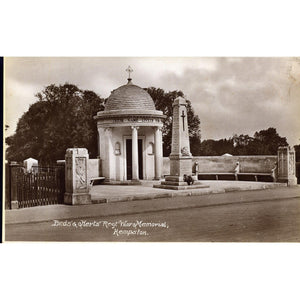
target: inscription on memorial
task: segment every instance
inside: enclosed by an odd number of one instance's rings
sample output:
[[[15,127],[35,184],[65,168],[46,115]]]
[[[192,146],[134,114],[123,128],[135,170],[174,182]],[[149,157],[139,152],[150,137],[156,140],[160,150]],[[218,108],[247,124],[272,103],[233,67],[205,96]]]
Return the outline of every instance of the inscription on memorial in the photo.
[[[128,123],[133,122],[148,123],[152,123],[159,122],[161,121],[154,118],[150,118],[136,117],[130,117],[128,118],[124,118],[112,119],[112,122],[115,123]],[[103,123],[108,123],[111,121],[107,120],[107,121]]]
[[[75,160],[75,164],[76,182],[76,189],[84,189],[87,187],[86,168],[86,158],[84,157],[76,157]]]
[[[289,173],[290,175],[294,175],[295,173],[295,160],[294,153],[292,152],[290,152],[289,167]]]

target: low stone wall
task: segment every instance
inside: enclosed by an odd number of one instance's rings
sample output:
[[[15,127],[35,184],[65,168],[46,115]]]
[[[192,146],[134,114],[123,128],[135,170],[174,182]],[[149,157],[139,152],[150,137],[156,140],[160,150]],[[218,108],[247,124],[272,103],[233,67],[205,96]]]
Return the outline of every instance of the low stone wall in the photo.
[[[239,162],[240,168],[240,173],[271,173],[271,171],[274,167],[277,160],[277,156],[258,155],[256,156],[203,156],[193,157],[193,172],[195,172],[195,162],[198,162],[199,169],[199,173],[207,173],[220,172],[218,173],[227,172],[234,172],[235,167],[237,162]],[[163,157],[163,176],[170,174],[170,162],[168,157]]]
[[[277,161],[277,156],[267,156],[259,155],[257,156],[203,156],[193,157],[192,162],[193,168],[192,172],[195,172],[195,162],[198,162],[199,169],[199,173],[230,172],[234,172],[235,166],[238,161],[240,165],[240,173],[271,173],[274,166]],[[101,176],[101,163],[100,159],[88,159],[88,179]],[[163,165],[162,172],[163,176],[170,174],[170,161],[168,157],[163,157]],[[60,160],[59,163],[64,165],[64,160]]]

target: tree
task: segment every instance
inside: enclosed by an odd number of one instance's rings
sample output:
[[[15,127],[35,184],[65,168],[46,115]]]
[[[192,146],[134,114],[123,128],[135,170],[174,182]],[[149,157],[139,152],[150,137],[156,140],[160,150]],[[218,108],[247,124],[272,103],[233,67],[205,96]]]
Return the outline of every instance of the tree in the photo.
[[[8,146],[7,153],[7,159],[12,160],[21,161],[29,157],[37,158],[41,163],[54,163],[56,160],[64,158],[66,148],[74,147],[84,147],[89,150],[91,157],[96,157],[97,153],[97,128],[93,116],[100,110],[104,109],[103,100],[98,95],[91,91],[82,91],[77,86],[68,83],[58,86],[53,84],[48,86],[41,92],[36,95],[38,101],[31,105],[29,109],[19,120],[15,135],[6,138],[6,142]]]
[[[210,139],[208,140],[204,140],[201,144],[201,148],[200,146],[201,151],[200,155],[203,156],[219,156],[228,153],[232,154],[234,149],[233,144],[233,139],[223,139],[215,141],[215,140]]]
[[[213,156],[220,155],[217,153],[218,149],[216,146],[216,141],[211,139],[209,139],[201,142],[201,151],[200,155],[203,156]]]
[[[280,137],[275,128],[270,127],[266,130],[262,130],[258,132],[255,132],[254,137],[254,141],[256,142],[257,152],[259,152],[259,154],[272,155],[276,155],[279,146],[286,146],[288,145],[287,141],[285,137]]]
[[[235,134],[232,139],[233,141],[233,148],[231,154],[238,155],[249,155],[253,154],[250,149],[253,142],[254,138],[247,135],[242,134],[238,136],[239,135]]]
[[[229,153],[235,155],[276,155],[277,153],[278,147],[288,145],[287,141],[285,137],[280,137],[277,132],[275,128],[270,127],[270,128],[255,133],[253,138],[248,135],[244,135],[242,134],[238,136],[237,133],[227,140],[223,139],[217,141],[213,140],[204,140],[201,144],[201,155],[205,156],[214,155],[222,155],[225,153]]]
[[[184,97],[183,91],[176,91],[165,92],[163,89],[152,87],[145,89],[150,95],[154,101],[156,109],[162,111],[166,117],[163,128],[162,132],[163,136],[163,155],[168,157],[171,152],[172,130],[172,123],[173,109],[172,105],[174,101],[177,97]],[[195,114],[190,101],[187,99],[187,113],[189,129],[190,145],[190,150],[193,155],[199,155],[200,153],[201,136],[200,131],[200,121],[199,117]]]

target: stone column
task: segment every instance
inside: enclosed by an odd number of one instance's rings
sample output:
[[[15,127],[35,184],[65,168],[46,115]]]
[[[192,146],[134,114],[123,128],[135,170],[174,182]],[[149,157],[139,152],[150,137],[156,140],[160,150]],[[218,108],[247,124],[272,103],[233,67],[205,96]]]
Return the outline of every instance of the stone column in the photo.
[[[161,180],[162,166],[162,139],[161,128],[157,127],[155,127],[155,134],[154,132],[155,140],[154,147],[155,147],[154,151],[155,157],[155,179],[159,180],[160,178]]]
[[[289,185],[297,185],[296,168],[295,151],[293,147],[291,149],[288,145],[284,147],[279,147],[278,150],[278,182],[284,182],[288,184]]]
[[[101,152],[101,140],[102,142],[101,135],[101,128],[98,127],[97,130],[98,128],[98,141],[97,139],[98,143],[98,157],[100,158],[102,153]]]
[[[185,98],[179,97],[174,100],[173,107],[173,112],[172,135],[172,142],[170,158],[170,176],[177,176],[182,179],[184,174],[191,175],[192,171],[192,156],[190,152],[189,135],[188,131],[187,112],[186,108],[187,104]]]
[[[139,127],[135,126],[133,126],[131,127],[132,131],[132,180],[139,180],[139,172],[138,155],[138,131]]]
[[[64,197],[64,203],[74,205],[83,204],[87,204],[91,203],[91,197],[89,193],[88,170],[88,161],[89,157],[87,149],[83,148],[70,148],[66,150],[65,161],[65,187],[66,191]]]
[[[111,172],[112,164],[112,157],[113,153],[112,144],[112,128],[105,128],[105,149],[103,165],[103,176],[105,177],[105,181],[110,181],[112,176]]]

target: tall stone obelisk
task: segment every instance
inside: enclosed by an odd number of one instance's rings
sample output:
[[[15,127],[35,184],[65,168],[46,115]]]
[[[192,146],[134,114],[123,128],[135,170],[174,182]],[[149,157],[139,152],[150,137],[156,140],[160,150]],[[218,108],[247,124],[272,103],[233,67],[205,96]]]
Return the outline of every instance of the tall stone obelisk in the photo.
[[[188,128],[187,113],[186,107],[187,105],[185,98],[179,97],[174,100],[173,106],[173,113],[172,136],[172,141],[170,159],[170,175],[174,177],[180,177],[181,181],[183,181],[183,174],[191,175],[192,171],[192,156],[190,152],[190,148]]]
[[[207,187],[203,185],[196,181],[192,185],[188,185],[184,180],[184,175],[192,175],[192,155],[190,152],[189,134],[188,130],[187,109],[187,103],[185,99],[181,97],[179,97],[174,100],[173,107],[172,139],[171,149],[171,153],[169,157],[170,161],[170,175],[165,177],[165,181],[161,181],[161,185],[154,185],[155,188],[159,188],[179,190],[188,189]]]

